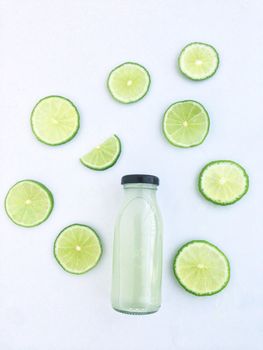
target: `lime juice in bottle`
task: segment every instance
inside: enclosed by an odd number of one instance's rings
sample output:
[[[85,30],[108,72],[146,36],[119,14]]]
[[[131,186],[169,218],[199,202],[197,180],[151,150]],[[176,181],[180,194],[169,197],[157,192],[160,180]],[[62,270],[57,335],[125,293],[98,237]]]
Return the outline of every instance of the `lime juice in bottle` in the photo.
[[[112,307],[117,311],[130,314],[149,314],[158,311],[161,303],[162,256],[162,227],[161,218],[156,198],[156,191],[159,184],[159,180],[156,176],[148,175],[127,175],[122,178],[121,182],[124,187],[124,200],[118,217],[116,223],[115,229],[113,259],[112,286]]]

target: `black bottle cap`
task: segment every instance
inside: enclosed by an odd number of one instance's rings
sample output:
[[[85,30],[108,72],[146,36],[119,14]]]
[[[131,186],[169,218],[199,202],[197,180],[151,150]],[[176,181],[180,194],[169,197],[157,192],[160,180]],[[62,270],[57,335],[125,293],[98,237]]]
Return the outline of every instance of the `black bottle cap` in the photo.
[[[137,174],[130,174],[132,175],[127,175],[123,176],[121,180],[121,184],[141,183],[151,184],[159,186],[159,179],[158,177],[153,175]]]

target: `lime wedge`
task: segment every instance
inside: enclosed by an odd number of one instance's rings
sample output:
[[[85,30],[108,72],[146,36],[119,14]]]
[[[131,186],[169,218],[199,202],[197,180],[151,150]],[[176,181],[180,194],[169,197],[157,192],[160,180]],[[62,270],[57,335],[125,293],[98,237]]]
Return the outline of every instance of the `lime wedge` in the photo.
[[[88,271],[94,267],[98,262],[100,258],[102,253],[102,249],[101,245],[100,240],[97,234],[93,229],[88,226],[79,224],[74,224],[67,227],[62,230],[56,239],[54,245],[54,254],[56,259],[63,269],[70,273],[77,274],[82,274]]]
[[[121,151],[121,143],[119,138],[115,134],[109,138],[101,144],[96,147],[82,157],[80,160],[83,165],[91,169],[95,170],[99,170],[99,171],[107,169],[113,166],[117,161],[120,155]]]
[[[182,287],[191,293],[200,296],[208,296],[219,292],[226,287],[230,278],[230,266],[227,258],[222,251],[212,244],[206,241],[196,240],[187,243],[180,248],[175,257],[174,264],[174,270],[175,276]]]
[[[208,113],[205,109],[200,103],[190,100],[173,103],[165,113],[163,121],[163,131],[165,136],[169,142],[175,146],[187,148],[196,146],[202,143],[208,134],[210,122]]]
[[[203,80],[208,78],[215,74],[218,68],[219,62],[219,57],[217,52],[213,46],[203,43],[189,43],[181,52],[178,61],[180,71],[187,77],[193,80]]]
[[[26,227],[31,227],[36,226],[40,224],[48,218],[53,208],[53,197],[50,191],[42,184],[38,182],[31,180],[24,180],[17,183],[9,190],[5,199],[5,206],[6,212],[9,217],[15,224]]]
[[[112,70],[108,78],[107,86],[113,98],[122,103],[126,104],[136,102],[141,99],[145,96],[149,88],[150,84],[150,76],[147,70],[142,66],[136,63],[128,62],[118,66]]]
[[[79,114],[76,108],[73,103],[69,100],[63,97],[59,96],[49,96],[42,99],[37,103],[32,112],[31,117],[31,124],[32,130],[38,140],[46,144],[53,146],[59,145],[67,142],[71,140],[76,134],[79,128]]]
[[[219,160],[208,163],[202,170],[199,176],[199,189],[202,195],[207,199],[212,202],[216,204],[222,205],[226,205],[233,204],[244,196],[248,190],[249,184],[249,179],[247,174],[243,167],[239,165],[239,164],[229,160]]]

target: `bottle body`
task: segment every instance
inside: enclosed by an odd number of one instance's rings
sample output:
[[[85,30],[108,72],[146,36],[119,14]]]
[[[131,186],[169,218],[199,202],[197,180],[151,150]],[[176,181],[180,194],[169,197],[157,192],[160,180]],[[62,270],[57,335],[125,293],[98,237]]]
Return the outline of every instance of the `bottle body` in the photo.
[[[159,309],[161,302],[162,257],[162,226],[160,214],[156,200],[156,192],[157,186],[152,184],[139,183],[124,185],[124,201],[116,222],[114,240],[113,263],[112,286],[112,305],[115,310],[132,314],[146,314],[155,312]]]

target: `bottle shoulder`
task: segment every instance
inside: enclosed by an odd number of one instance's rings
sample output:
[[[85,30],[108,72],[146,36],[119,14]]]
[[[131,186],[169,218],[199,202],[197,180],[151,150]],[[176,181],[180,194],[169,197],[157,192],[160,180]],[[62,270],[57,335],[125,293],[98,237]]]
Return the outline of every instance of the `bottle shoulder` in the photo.
[[[119,211],[119,214],[117,219],[117,223],[134,221],[134,220],[143,222],[146,224],[151,222],[155,224],[160,225],[161,219],[160,211],[157,204],[156,200],[149,199],[142,196],[137,196],[128,200],[124,200],[123,204]]]
[[[158,205],[156,200],[152,198],[146,198],[143,196],[139,196],[139,195],[132,198],[128,198],[128,199],[125,198],[120,209],[120,212],[128,211],[135,212],[142,210],[143,211],[145,210],[154,212],[159,211]]]

